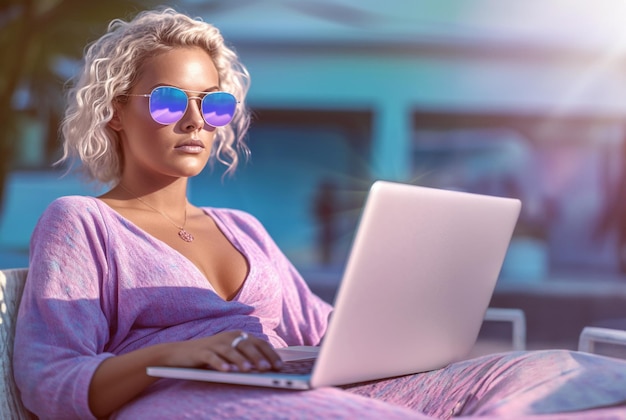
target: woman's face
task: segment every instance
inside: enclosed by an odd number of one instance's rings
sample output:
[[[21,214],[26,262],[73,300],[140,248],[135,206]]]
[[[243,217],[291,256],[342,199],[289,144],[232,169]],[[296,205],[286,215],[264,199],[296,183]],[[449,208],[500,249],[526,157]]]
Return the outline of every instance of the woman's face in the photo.
[[[154,180],[195,176],[204,168],[208,161],[215,136],[215,128],[205,123],[199,108],[199,100],[193,99],[188,102],[187,110],[180,120],[166,126],[154,121],[149,112],[149,97],[129,96],[127,102],[116,107],[116,115],[110,126],[120,134],[124,164],[122,178],[133,177]],[[206,92],[219,90],[219,79],[217,70],[209,55],[201,48],[178,48],[149,58],[142,66],[137,84],[133,88],[130,94],[148,94],[156,87],[162,85],[172,86],[191,91]],[[200,94],[188,93],[189,97],[201,96]]]

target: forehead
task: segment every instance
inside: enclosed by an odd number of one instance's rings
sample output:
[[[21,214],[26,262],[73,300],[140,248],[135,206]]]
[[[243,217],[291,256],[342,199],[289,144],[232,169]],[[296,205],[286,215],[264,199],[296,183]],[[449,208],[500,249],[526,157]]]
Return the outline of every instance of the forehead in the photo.
[[[145,60],[140,70],[136,88],[142,88],[153,87],[159,84],[168,84],[186,89],[202,91],[215,86],[219,86],[219,76],[216,68],[210,56],[205,50],[195,47],[188,48],[177,48],[160,53]]]

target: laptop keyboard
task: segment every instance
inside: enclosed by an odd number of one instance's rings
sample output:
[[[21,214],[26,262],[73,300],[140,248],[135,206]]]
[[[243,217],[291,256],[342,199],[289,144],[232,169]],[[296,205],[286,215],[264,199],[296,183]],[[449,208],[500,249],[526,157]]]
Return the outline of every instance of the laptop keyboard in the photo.
[[[296,374],[308,374],[312,372],[313,367],[315,360],[314,358],[310,359],[296,360],[283,362],[283,366],[280,370],[281,373]]]

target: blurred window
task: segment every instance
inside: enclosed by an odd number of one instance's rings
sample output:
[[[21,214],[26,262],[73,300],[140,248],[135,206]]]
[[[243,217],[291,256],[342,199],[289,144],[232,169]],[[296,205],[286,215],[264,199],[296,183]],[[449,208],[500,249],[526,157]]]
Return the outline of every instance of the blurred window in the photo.
[[[626,199],[626,178],[624,128],[618,118],[568,117],[550,117],[518,115],[434,113],[416,111],[413,118],[412,169],[415,182],[424,185],[520,198],[524,204],[510,253],[521,252],[518,260],[512,255],[502,274],[519,278],[554,276],[588,272],[622,273],[626,271],[626,237]]]

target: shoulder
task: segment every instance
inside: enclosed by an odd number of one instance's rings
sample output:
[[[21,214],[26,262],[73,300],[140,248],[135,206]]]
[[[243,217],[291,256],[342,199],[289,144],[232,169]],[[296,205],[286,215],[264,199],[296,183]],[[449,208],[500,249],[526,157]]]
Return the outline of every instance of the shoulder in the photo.
[[[227,230],[234,237],[239,237],[244,236],[249,238],[258,244],[268,249],[275,246],[273,239],[264,226],[261,221],[251,214],[245,211],[233,209],[219,208],[211,208],[207,210],[216,220],[219,225]]]
[[[40,246],[49,249],[53,244],[60,249],[66,249],[65,246],[76,247],[78,243],[104,243],[108,230],[107,224],[103,216],[99,200],[93,197],[83,196],[63,196],[52,201],[40,217],[33,231],[31,238],[31,252]]]
[[[233,209],[221,208],[205,208],[209,215],[211,215],[227,237],[232,241],[239,241],[237,242],[250,241],[253,243],[266,254],[277,256],[282,254],[278,246],[261,221],[251,214],[245,211]]]
[[[52,201],[49,207],[60,207],[64,208],[81,207],[88,206],[92,207],[96,207],[96,203],[99,201],[97,198],[90,196],[70,195],[68,196],[63,196],[59,197]]]
[[[229,227],[236,227],[250,232],[248,233],[256,232],[265,234],[265,230],[261,222],[253,215],[245,211],[235,209],[223,208],[206,208],[207,211],[214,216],[219,218],[222,223],[229,225]]]
[[[83,196],[64,196],[58,198],[51,202],[44,212],[44,216],[51,214],[55,216],[72,215],[87,215],[91,213],[100,211],[97,203],[97,199],[93,197]]]
[[[99,200],[93,197],[83,196],[65,196],[56,199],[50,203],[39,219],[39,224],[64,224],[90,221],[92,223],[98,223],[102,220],[101,207],[98,203]]]

